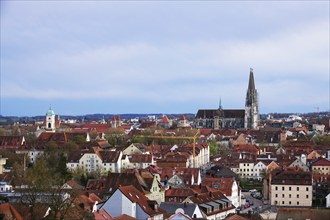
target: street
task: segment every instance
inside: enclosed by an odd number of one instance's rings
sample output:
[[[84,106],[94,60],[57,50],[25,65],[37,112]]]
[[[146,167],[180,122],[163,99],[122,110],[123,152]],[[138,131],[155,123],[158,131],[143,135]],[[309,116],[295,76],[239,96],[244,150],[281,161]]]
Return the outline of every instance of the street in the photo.
[[[259,212],[269,207],[268,205],[264,205],[262,200],[256,199],[252,197],[250,192],[242,192],[242,197],[243,195],[245,199],[253,202],[253,205],[248,208],[247,208],[240,210],[240,213],[248,213],[250,210],[252,214],[253,213]],[[241,204],[244,205],[246,204]]]

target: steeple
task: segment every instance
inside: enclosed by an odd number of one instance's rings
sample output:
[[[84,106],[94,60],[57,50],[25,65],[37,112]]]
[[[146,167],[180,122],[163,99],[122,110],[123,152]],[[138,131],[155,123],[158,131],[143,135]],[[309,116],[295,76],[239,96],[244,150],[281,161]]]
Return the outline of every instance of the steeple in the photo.
[[[255,85],[254,81],[253,68],[250,68],[250,73],[249,80],[248,91],[255,91]]]
[[[258,124],[259,118],[258,100],[258,96],[257,91],[255,88],[254,77],[252,68],[250,68],[249,82],[246,96],[245,111],[245,126],[243,126],[247,129],[256,129]]]
[[[220,96],[219,103],[219,110],[222,110],[221,98]]]

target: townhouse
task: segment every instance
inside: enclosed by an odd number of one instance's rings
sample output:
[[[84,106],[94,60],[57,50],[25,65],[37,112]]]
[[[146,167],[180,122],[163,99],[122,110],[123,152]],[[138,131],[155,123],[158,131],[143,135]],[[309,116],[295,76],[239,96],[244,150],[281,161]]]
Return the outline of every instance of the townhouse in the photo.
[[[104,150],[97,147],[93,147],[89,149],[80,150],[72,152],[68,157],[67,168],[72,171],[78,168],[83,169],[86,173],[91,172],[100,171],[101,173],[114,172],[122,172],[122,166],[121,168],[122,163],[121,159],[122,159],[122,151],[114,151]]]
[[[101,197],[105,198],[109,198],[119,186],[123,186],[134,185],[137,190],[138,190],[151,200],[156,200],[159,204],[165,201],[165,192],[164,188],[160,185],[160,178],[159,174],[153,174],[147,171],[138,170],[134,169],[135,170],[128,170],[124,173],[108,173],[106,179],[96,180],[89,180],[86,187],[88,191],[95,192],[96,190]]]
[[[314,173],[321,174],[330,175],[330,161],[324,158],[322,158],[318,160],[312,164],[312,172]]]
[[[146,168],[151,165],[154,165],[155,163],[153,157],[153,155],[149,154],[135,154],[128,156],[128,158],[129,162],[132,167],[138,169],[142,169]]]
[[[239,187],[237,182],[234,177],[228,178],[224,177],[218,178],[207,177],[202,181],[201,186],[207,186],[216,190],[220,190],[232,203],[235,207],[239,207],[240,205],[240,199],[241,191]]]
[[[154,220],[160,220],[164,219],[163,212],[158,208],[159,206],[156,201],[150,200],[143,194],[132,185],[122,186],[118,187],[115,191],[105,202],[98,204],[98,211],[103,210],[110,214],[111,217],[116,217],[125,214],[129,216],[133,217],[137,219]]]
[[[229,214],[233,214],[237,211],[235,211],[235,206],[233,206],[231,201],[220,191],[211,191],[205,193],[197,194],[197,193],[193,196],[188,197],[184,202],[193,203],[198,205],[202,212],[204,217],[211,220],[216,220],[225,219]]]

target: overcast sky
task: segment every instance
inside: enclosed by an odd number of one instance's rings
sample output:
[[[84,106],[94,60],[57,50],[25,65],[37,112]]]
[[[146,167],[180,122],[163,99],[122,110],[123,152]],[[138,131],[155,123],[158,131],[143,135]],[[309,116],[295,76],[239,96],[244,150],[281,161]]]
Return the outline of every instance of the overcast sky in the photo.
[[[1,1],[1,99],[0,114],[4,116],[14,115],[21,116],[44,115],[51,105],[56,114],[69,115],[78,115],[94,113],[118,114],[123,113],[196,113],[198,109],[217,108],[221,97],[223,109],[244,109],[250,66],[254,69],[255,84],[259,94],[259,108],[261,113],[280,112],[300,112],[325,111],[329,110],[329,49],[329,1],[170,1],[98,1]]]

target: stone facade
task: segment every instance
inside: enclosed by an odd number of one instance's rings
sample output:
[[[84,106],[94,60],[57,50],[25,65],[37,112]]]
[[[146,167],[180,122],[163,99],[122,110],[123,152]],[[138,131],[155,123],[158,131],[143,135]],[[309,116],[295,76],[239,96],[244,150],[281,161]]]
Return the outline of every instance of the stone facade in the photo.
[[[246,97],[245,109],[223,109],[220,101],[218,109],[200,109],[197,113],[195,119],[194,125],[196,128],[219,129],[235,128],[256,129],[258,125],[259,118],[258,101],[258,96],[257,91],[255,88],[253,70],[251,67],[250,72],[249,84],[247,92]]]

